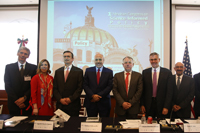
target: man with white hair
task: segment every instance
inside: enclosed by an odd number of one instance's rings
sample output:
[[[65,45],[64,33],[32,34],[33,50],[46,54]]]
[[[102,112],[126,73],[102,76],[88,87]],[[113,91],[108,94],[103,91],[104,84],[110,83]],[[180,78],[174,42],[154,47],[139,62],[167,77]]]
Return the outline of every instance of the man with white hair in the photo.
[[[115,74],[113,81],[113,93],[116,100],[116,107],[115,111],[118,117],[128,118],[129,119],[133,119],[137,118],[137,116],[140,110],[140,103],[139,105],[140,98],[142,94],[143,87],[142,76],[140,73],[133,71],[132,72],[132,68],[134,65],[133,60],[131,57],[127,56],[123,59],[123,63],[122,64],[125,70],[121,72]]]

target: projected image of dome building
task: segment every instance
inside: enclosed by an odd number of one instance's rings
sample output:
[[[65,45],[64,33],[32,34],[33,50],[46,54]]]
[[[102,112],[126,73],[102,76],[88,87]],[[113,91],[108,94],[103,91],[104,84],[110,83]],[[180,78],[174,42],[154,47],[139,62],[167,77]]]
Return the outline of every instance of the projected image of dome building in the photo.
[[[130,56],[134,58],[134,63],[140,73],[142,71],[142,67],[137,58],[137,50],[135,49],[132,50],[119,48],[117,43],[114,37],[108,32],[102,29],[95,27],[94,22],[94,17],[92,17],[91,12],[92,8],[87,7],[88,11],[88,12],[87,16],[85,16],[85,24],[86,25],[71,29],[70,30],[69,32],[65,34],[64,39],[61,41],[65,40],[64,41],[59,48],[54,48],[53,55],[54,66],[53,67],[53,71],[59,67],[59,66],[63,66],[63,60],[62,55],[63,51],[68,50],[72,51],[74,53],[75,59],[73,64],[81,68],[85,68],[85,66],[90,67],[90,66],[94,66],[94,57],[96,53],[100,53],[104,55],[105,59],[105,63],[104,61],[105,66],[110,67],[115,71],[122,71],[123,69],[121,62],[122,64],[122,59],[126,56]],[[55,40],[55,44],[60,42],[60,40]],[[119,67],[111,67],[114,66],[118,66],[119,64]]]

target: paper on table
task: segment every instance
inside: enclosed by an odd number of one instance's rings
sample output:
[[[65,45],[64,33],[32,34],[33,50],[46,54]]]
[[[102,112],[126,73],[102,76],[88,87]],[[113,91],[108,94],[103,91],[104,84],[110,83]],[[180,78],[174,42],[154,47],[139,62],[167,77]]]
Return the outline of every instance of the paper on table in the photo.
[[[29,117],[27,116],[13,116],[12,118],[5,120],[5,122],[12,121],[20,121],[25,119]]]
[[[129,123],[141,123],[141,120],[125,120]]]
[[[119,122],[123,127],[123,129],[128,129],[129,128],[134,129],[138,129],[140,124],[141,124],[141,120],[128,120]]]
[[[57,115],[57,116],[61,116],[62,114],[62,118],[63,117],[65,121],[69,121],[67,120],[71,117],[70,116],[61,110],[59,109],[58,109],[53,113]]]
[[[198,120],[184,120],[190,124],[198,124]]]
[[[166,120],[168,123],[169,124],[183,123],[181,119],[175,119],[175,121],[171,121],[171,123],[170,123],[170,119],[166,119]]]

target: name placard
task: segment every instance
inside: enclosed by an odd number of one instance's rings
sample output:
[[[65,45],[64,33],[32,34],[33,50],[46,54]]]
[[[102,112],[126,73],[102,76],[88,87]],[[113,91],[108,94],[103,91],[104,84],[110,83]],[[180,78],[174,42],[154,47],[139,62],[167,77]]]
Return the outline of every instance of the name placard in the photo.
[[[184,124],[184,132],[200,132],[200,124]]]
[[[160,132],[160,125],[158,124],[140,124],[139,128],[139,132]]]
[[[0,120],[0,129],[3,129],[3,126],[4,120]]]
[[[88,132],[101,132],[102,130],[102,123],[100,122],[95,123],[89,122],[81,122],[81,132],[87,131]]]
[[[34,124],[34,128],[32,129],[37,130],[53,130],[53,121],[35,121]]]

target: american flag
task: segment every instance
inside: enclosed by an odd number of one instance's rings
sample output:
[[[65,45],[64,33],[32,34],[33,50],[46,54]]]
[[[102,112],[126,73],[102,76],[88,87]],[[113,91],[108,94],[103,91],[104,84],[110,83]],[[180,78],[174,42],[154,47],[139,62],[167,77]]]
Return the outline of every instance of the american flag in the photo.
[[[188,43],[187,38],[185,43],[186,43],[184,54],[183,60],[183,64],[184,64],[186,68],[184,72],[183,71],[184,75],[190,76],[188,77],[192,77],[192,72],[191,68],[190,59],[188,48]],[[191,118],[195,118],[195,115],[193,107],[194,105],[194,97],[191,103]]]

